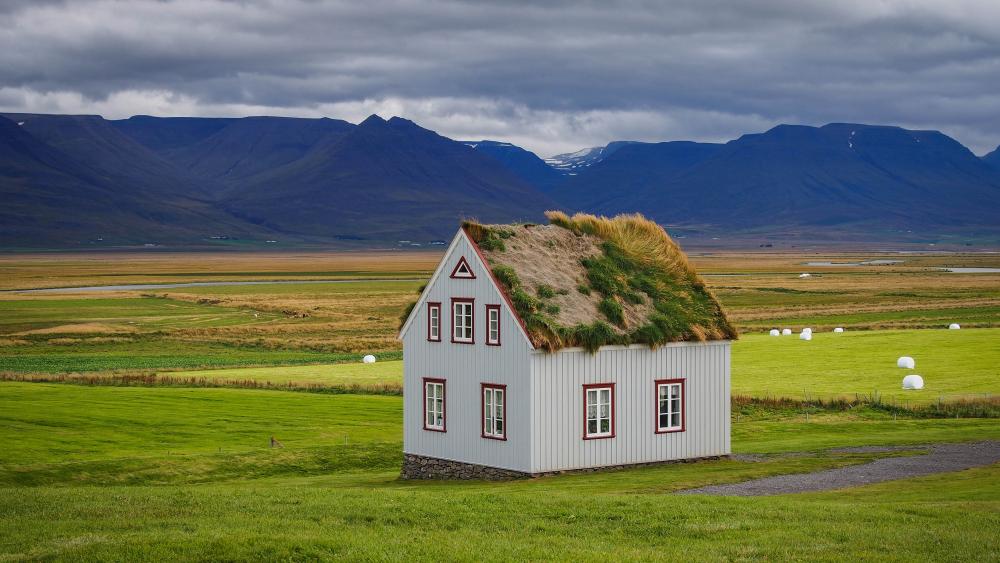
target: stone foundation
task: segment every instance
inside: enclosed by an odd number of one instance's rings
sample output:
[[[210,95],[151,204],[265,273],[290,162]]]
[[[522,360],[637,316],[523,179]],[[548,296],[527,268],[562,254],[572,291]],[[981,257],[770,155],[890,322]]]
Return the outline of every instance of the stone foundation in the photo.
[[[493,481],[519,479],[571,473],[589,473],[603,471],[614,471],[637,468],[723,459],[730,456],[710,456],[698,458],[680,459],[601,467],[575,469],[531,474],[523,472],[455,461],[412,454],[405,454],[401,472],[401,479],[438,479],[461,480],[488,480]]]
[[[654,467],[673,464],[692,463],[725,459],[729,459],[730,455],[718,455],[716,456],[706,456],[702,457],[677,459],[649,462],[643,462],[630,464],[561,470],[531,474],[531,477],[539,477],[564,474],[606,472],[650,467]]]
[[[401,479],[450,479],[473,480],[509,480],[530,477],[528,473],[461,462],[411,454],[405,454],[401,472]]]

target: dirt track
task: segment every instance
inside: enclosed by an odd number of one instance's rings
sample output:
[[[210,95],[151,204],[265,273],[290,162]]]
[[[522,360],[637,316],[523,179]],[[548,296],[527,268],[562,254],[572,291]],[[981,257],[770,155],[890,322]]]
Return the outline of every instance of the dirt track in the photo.
[[[926,449],[928,453],[924,455],[885,458],[864,464],[810,473],[775,476],[726,485],[716,485],[681,491],[675,494],[705,494],[729,496],[762,496],[838,489],[944,472],[952,472],[1000,462],[1000,440],[970,443],[909,446],[902,448],[885,448],[881,451],[890,451],[894,449]],[[841,451],[876,451],[871,448],[838,450]]]

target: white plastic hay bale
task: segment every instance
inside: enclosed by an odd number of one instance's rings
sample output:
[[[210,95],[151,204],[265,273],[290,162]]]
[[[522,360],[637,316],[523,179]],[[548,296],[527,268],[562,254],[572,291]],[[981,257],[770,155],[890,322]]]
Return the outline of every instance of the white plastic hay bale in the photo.
[[[780,336],[780,334],[779,330],[775,329],[771,329],[769,333],[770,336]]]
[[[781,334],[784,336],[791,335],[792,333],[791,329],[787,328],[786,328],[782,330]]]
[[[800,333],[799,338],[802,340],[810,341],[812,338],[812,333],[810,332],[804,332]]]
[[[915,360],[911,357],[907,356],[903,356],[898,358],[897,363],[897,368],[914,369],[915,367]]]
[[[958,330],[961,328],[959,324],[957,323],[951,323],[948,328],[951,330]]]
[[[366,364],[375,363],[377,358],[373,355],[369,354],[364,356],[362,361]]]
[[[841,327],[837,327],[832,331],[835,333],[841,333],[845,332],[845,329]]]
[[[911,374],[904,377],[902,383],[902,388],[906,390],[918,390],[924,388],[924,383],[923,378],[919,375]]]
[[[802,273],[798,276],[800,279],[809,278],[811,277],[811,274],[807,273]]]
[[[811,328],[809,327],[807,327],[802,329],[801,333],[806,334],[810,334],[813,332]]]

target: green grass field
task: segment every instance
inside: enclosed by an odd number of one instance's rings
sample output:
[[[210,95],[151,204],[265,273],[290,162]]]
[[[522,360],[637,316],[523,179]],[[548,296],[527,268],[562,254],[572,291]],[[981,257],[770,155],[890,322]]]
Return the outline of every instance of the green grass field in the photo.
[[[917,451],[837,453],[832,448],[1000,439],[997,418],[932,418],[864,403],[846,409],[757,401],[733,410],[733,452],[760,455],[760,460],[721,460],[501,483],[397,481],[402,454],[402,397],[358,394],[366,389],[398,390],[402,375],[401,351],[395,336],[398,313],[422,283],[381,280],[358,283],[206,287],[107,294],[51,295],[0,294],[0,378],[58,376],[101,385],[0,381],[0,560],[401,560],[619,560],[1000,560],[1000,466],[824,493],[758,498],[668,496],[677,489],[862,463],[886,455],[915,455]],[[695,257],[707,272],[741,274],[706,278],[745,335],[733,345],[732,393],[759,397],[823,398],[865,396],[905,405],[995,396],[1000,389],[1000,288],[997,275],[952,275],[931,269],[960,260],[952,255],[907,257],[904,266],[858,270],[806,268],[802,261],[859,257],[793,255]],[[11,287],[231,279],[427,276],[436,255],[236,254],[167,255],[0,257],[0,286]],[[927,388],[903,393],[895,359],[913,355]],[[238,387],[244,381],[336,388],[333,394]],[[812,342],[764,334],[771,327],[817,328]],[[975,265],[995,267],[995,257],[968,255]],[[374,365],[357,363],[369,351],[380,358]],[[963,323],[962,331],[942,330],[949,321]],[[824,331],[840,324],[850,329],[843,335]],[[798,280],[799,271],[818,272],[812,279]],[[183,381],[228,385],[217,389]],[[284,447],[268,447],[273,435]],[[156,384],[171,377],[182,384]]]
[[[34,343],[8,347],[0,357],[0,372],[43,373],[94,372],[121,370],[149,370],[244,366],[309,364],[313,363],[357,361],[361,356],[353,352],[334,352],[243,346],[222,343],[173,341],[167,339],[144,338],[126,342],[73,342],[64,344]],[[390,360],[402,358],[401,351],[377,352],[377,357]]]
[[[122,388],[0,382],[0,436],[9,447],[0,450],[0,557],[7,559],[256,559],[365,558],[502,559],[711,558],[938,558],[979,559],[983,549],[996,550],[1000,487],[996,468],[835,493],[752,499],[664,496],[682,488],[861,463],[883,454],[836,454],[824,450],[836,446],[1000,439],[1000,426],[991,420],[895,420],[877,411],[812,417],[810,422],[788,420],[785,412],[745,418],[734,424],[733,449],[739,452],[808,452],[789,456],[773,455],[760,462],[721,460],[590,475],[576,474],[512,483],[417,483],[397,481],[401,444],[401,398],[357,395],[324,395],[233,389]],[[272,434],[284,443],[282,450],[267,447]],[[922,530],[917,542],[905,529],[914,525]],[[934,491],[933,496],[913,494],[916,487]]]
[[[732,394],[801,398],[824,398],[878,393],[885,399],[918,403],[1000,394],[1000,329],[965,329],[957,331],[940,329],[930,330],[862,331],[841,333],[815,332],[812,341],[801,341],[797,334],[774,338],[765,334],[746,334],[733,347]],[[925,382],[925,389],[903,391],[901,387],[903,377],[911,373],[921,374]],[[899,356],[912,356],[916,362],[916,369],[908,370],[895,367]]]
[[[5,491],[0,503],[0,550],[11,559],[110,560],[307,560],[324,559],[371,560],[652,560],[792,560],[985,561],[996,560],[1000,472],[993,468],[862,488],[850,492],[753,499],[664,496],[673,483],[691,484],[708,480],[691,474],[704,468],[696,466],[670,471],[636,471],[601,479],[598,488],[582,479],[552,479],[543,482],[460,486],[392,483],[389,474],[279,480],[206,486],[26,488]]]

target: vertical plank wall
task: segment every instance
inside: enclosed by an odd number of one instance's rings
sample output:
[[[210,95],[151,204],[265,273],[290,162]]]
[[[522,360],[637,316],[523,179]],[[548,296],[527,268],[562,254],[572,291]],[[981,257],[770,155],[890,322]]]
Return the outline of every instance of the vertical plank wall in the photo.
[[[620,346],[603,348],[595,354],[576,349],[550,354],[535,352],[531,354],[533,407],[532,415],[534,440],[531,455],[531,472],[541,472],[730,454],[730,342],[725,342],[671,344],[652,351],[642,346]],[[584,440],[583,384],[615,382],[616,434],[614,438]],[[685,432],[655,434],[655,380],[685,378]]]
[[[515,324],[515,320],[476,253],[464,235],[460,234],[444,259],[442,272],[428,289],[428,301],[442,303],[442,342],[427,342],[426,337],[427,316],[426,306],[420,304],[412,324],[404,335],[404,452],[414,454],[527,472],[530,468],[530,406],[529,385],[531,348]],[[507,441],[485,439],[481,435],[481,383],[507,384]],[[446,379],[446,433],[428,431],[423,428],[423,377]],[[451,343],[451,297],[474,298],[475,344]],[[501,304],[501,347],[485,345],[487,304]],[[463,255],[477,277],[473,279],[452,279],[448,276]]]

